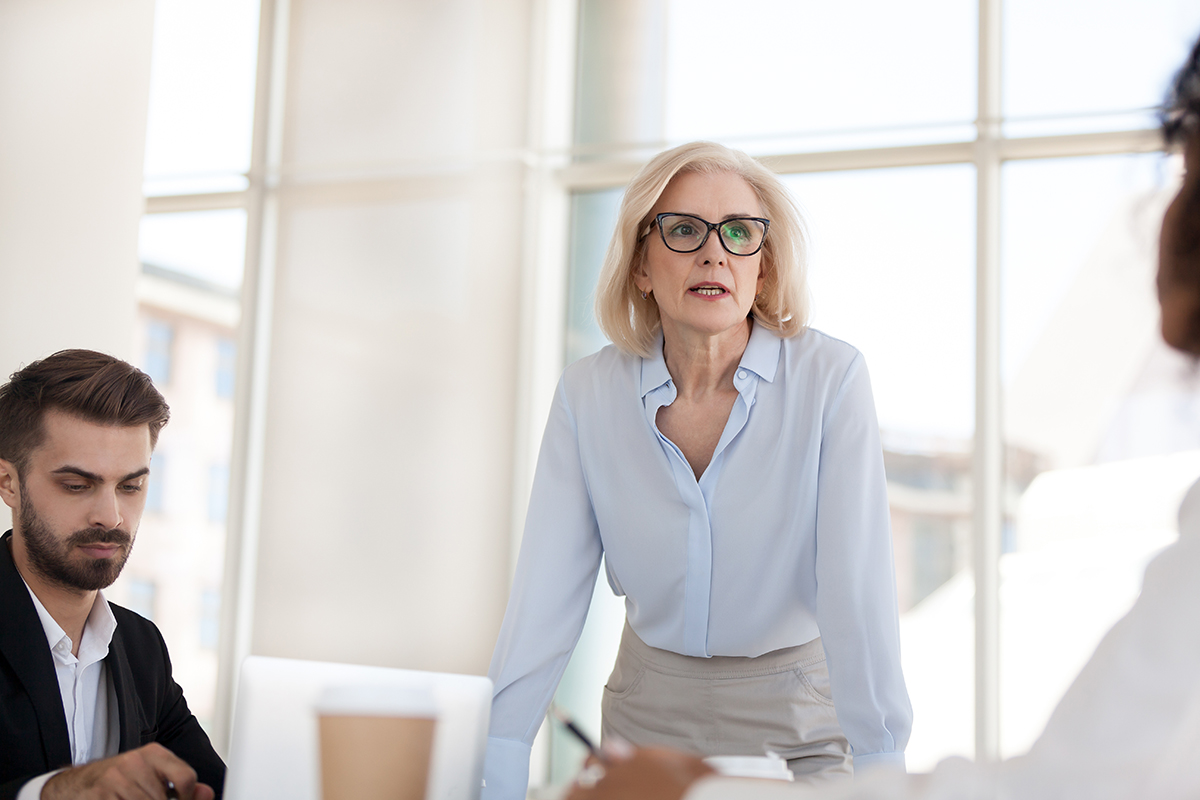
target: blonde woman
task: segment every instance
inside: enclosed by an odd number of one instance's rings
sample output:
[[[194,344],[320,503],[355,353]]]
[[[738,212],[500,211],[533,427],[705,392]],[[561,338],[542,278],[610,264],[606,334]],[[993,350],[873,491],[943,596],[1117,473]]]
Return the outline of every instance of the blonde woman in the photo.
[[[530,746],[582,628],[603,554],[610,587],[626,599],[627,623],[603,703],[603,736],[642,745],[668,745],[703,755],[780,753],[799,777],[820,781],[879,763],[902,767],[912,713],[901,671],[889,519],[881,447],[866,365],[854,347],[807,327],[806,240],[801,217],[778,177],[744,154],[713,143],[691,143],[658,155],[626,190],[597,291],[596,314],[612,345],[567,367],[559,384],[542,443],[515,580],[489,673],[495,685],[485,778],[485,798],[524,798]]]

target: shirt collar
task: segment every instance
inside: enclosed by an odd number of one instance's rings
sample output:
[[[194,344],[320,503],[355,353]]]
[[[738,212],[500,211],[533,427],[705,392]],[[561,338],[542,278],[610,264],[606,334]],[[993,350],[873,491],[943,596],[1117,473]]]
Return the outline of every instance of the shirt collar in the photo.
[[[84,664],[96,662],[106,657],[117,623],[110,607],[102,592],[98,591],[82,635],[79,652],[79,661]],[[57,660],[63,652],[70,660],[72,647],[71,639],[53,618],[26,582],[26,588],[30,595],[43,628],[49,647]]]
[[[752,325],[750,337],[739,364],[739,369],[749,370],[768,382],[773,382],[777,369],[782,342],[778,334],[756,323]],[[649,355],[642,360],[640,391],[643,398],[652,391],[664,385],[672,379],[666,365],[663,350],[663,335],[660,327]]]
[[[663,350],[663,334],[660,326],[649,356],[643,357],[642,361],[640,393],[643,398],[652,391],[664,385],[670,381],[671,377],[665,363],[665,358]]]
[[[750,338],[739,364],[739,369],[749,370],[768,382],[773,382],[779,362],[779,358],[782,341],[775,332],[755,322],[752,327]]]

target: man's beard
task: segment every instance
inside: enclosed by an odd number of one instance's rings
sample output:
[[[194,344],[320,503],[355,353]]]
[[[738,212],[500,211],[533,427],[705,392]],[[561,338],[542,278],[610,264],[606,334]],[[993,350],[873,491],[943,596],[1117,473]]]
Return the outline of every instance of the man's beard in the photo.
[[[23,540],[31,567],[44,579],[65,588],[92,591],[110,586],[119,575],[132,549],[134,536],[123,530],[90,528],[72,533],[62,542],[47,527],[29,501],[27,492],[22,490],[20,503]],[[100,543],[121,545],[121,550],[108,558],[70,558],[76,546]]]

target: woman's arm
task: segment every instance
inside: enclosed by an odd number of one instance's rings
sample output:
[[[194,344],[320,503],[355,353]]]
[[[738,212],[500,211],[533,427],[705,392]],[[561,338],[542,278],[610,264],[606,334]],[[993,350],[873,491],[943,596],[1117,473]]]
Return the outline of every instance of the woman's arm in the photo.
[[[873,764],[904,765],[903,752],[911,730],[912,712],[901,669],[897,605],[888,502],[879,432],[868,373],[861,354],[857,354],[848,368],[824,422],[818,475],[816,615],[827,659],[833,697],[839,722],[853,749],[856,771]]]
[[[590,603],[602,551],[597,525],[583,471],[576,425],[567,398],[564,378],[559,384],[541,445],[514,582],[488,674],[495,684],[485,771],[485,800],[520,800],[526,796],[530,747],[581,632]]]

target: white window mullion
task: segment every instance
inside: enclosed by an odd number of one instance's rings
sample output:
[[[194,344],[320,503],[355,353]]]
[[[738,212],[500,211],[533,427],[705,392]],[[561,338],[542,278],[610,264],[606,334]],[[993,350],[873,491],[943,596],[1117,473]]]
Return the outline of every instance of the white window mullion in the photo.
[[[1001,0],[979,0],[979,114],[975,159],[977,175],[976,363],[976,407],[973,470],[973,560],[975,591],[975,757],[981,761],[995,760],[999,753],[999,563],[1002,510],[1001,505],[1004,462],[1000,410],[1000,236]]]
[[[223,753],[228,747],[240,663],[250,654],[265,439],[267,375],[272,309],[278,200],[277,196],[289,11],[290,0],[261,0],[249,187],[246,193],[247,224],[234,401],[235,407],[224,572],[219,629],[217,695],[214,707],[214,745]]]

